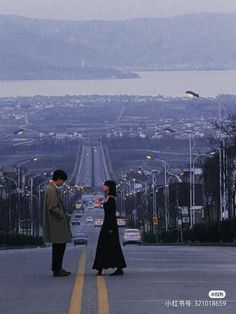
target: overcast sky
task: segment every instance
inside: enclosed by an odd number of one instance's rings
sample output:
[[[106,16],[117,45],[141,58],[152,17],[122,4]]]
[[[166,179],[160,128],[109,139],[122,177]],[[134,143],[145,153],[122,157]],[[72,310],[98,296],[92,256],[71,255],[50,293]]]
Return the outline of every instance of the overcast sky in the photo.
[[[99,19],[107,20],[120,19],[127,19],[137,17],[148,17],[171,16],[189,13],[208,12],[213,12],[236,13],[236,0],[0,0],[0,14],[14,14],[41,18],[64,19],[84,20]]]

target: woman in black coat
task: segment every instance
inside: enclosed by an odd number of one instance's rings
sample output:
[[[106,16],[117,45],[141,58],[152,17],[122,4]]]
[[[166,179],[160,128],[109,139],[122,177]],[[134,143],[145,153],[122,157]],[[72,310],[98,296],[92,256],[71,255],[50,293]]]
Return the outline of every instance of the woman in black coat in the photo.
[[[113,181],[106,181],[104,184],[104,188],[103,190],[107,197],[103,204],[104,210],[104,220],[99,236],[98,240],[96,254],[93,269],[98,270],[98,275],[102,275],[102,270],[110,268],[117,268],[115,272],[110,275],[123,275],[123,270],[126,266],[126,264],[122,251],[119,239],[119,234],[116,216],[116,183]]]

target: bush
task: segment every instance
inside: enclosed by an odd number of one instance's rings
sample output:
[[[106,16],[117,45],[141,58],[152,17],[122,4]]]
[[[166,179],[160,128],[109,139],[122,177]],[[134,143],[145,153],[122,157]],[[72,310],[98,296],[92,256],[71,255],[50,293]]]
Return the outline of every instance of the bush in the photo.
[[[43,237],[36,237],[19,234],[13,234],[5,232],[0,232],[0,246],[23,246],[28,246],[26,245],[32,246],[36,246],[45,244],[42,238]]]
[[[218,242],[220,241],[219,224],[218,222],[210,222],[212,223],[208,223],[205,225],[205,229],[206,239],[208,242]]]
[[[206,240],[206,230],[205,226],[207,226],[203,223],[198,223],[193,226],[193,235],[195,240],[201,242],[205,242]]]
[[[193,230],[188,229],[184,229],[183,232],[183,241],[186,242],[190,242],[188,241],[195,242],[195,238],[194,235]]]
[[[233,234],[231,230],[231,224],[230,220],[226,219],[227,220],[222,220],[220,223],[220,237],[223,243],[224,242],[232,242],[233,240]]]
[[[178,230],[174,229],[174,230],[163,231],[162,234],[162,242],[167,243],[179,242],[178,241]]]
[[[143,241],[147,243],[156,243],[156,238],[152,231],[144,233],[143,237]]]
[[[236,238],[236,218],[233,218],[233,220],[232,218],[230,222],[231,226],[231,232],[235,240]]]
[[[197,242],[195,241],[202,242],[217,243],[221,241],[224,242],[233,242],[236,237],[236,218],[228,220],[224,220],[220,222],[215,221],[207,223],[199,223],[194,225],[192,229],[183,229],[183,241],[186,242]],[[158,234],[158,242],[169,243],[178,242],[179,238],[179,230],[173,229],[175,230],[161,231]],[[156,241],[155,237],[152,232],[144,233],[144,241],[150,243],[155,243]]]

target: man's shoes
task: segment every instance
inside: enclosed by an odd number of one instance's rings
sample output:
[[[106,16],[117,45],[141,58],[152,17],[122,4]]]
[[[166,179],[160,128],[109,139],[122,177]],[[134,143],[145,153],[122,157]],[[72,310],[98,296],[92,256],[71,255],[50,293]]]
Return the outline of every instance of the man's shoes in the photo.
[[[117,269],[116,271],[110,274],[110,276],[115,276],[124,275],[124,271],[121,269]]]
[[[66,277],[70,275],[72,273],[67,271],[66,271],[63,269],[59,270],[61,271],[54,271],[53,274],[54,277]]]

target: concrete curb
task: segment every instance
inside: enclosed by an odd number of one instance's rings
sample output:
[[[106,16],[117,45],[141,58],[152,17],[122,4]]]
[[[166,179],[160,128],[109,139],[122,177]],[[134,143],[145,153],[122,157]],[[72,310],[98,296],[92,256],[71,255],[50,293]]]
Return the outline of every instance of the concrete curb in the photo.
[[[231,243],[225,242],[227,243],[154,243],[154,244],[149,243],[145,243],[142,245],[147,246],[218,246],[231,247],[235,247],[236,245],[236,243]]]
[[[42,245],[44,246],[0,246],[0,251],[3,250],[13,250],[20,249],[18,250],[23,249],[30,249],[41,248],[45,248],[49,246],[45,245]]]

